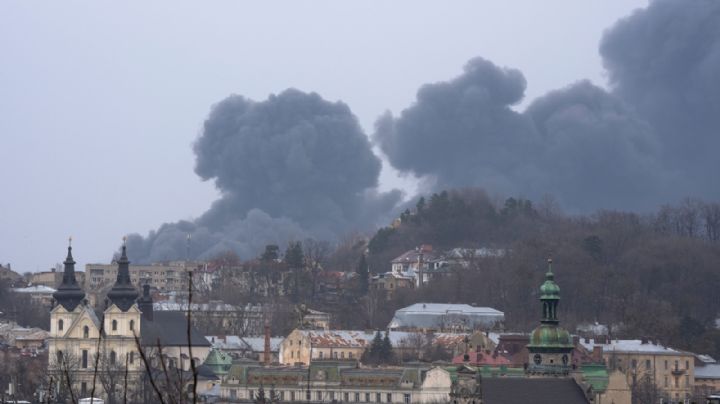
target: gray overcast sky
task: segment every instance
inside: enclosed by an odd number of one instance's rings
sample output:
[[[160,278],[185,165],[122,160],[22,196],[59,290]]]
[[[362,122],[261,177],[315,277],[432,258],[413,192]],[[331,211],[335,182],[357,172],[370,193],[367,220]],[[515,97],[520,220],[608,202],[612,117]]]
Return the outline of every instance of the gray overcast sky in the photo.
[[[290,87],[317,92],[326,99],[346,101],[369,134],[377,117],[387,109],[397,113],[411,103],[420,84],[454,78],[471,57],[481,56],[497,64],[521,69],[529,82],[525,101],[585,77],[603,86],[605,79],[597,49],[604,28],[648,2],[636,0],[552,1],[380,1],[248,2],[226,1],[200,2],[114,2],[90,1],[36,2],[24,0],[0,2],[0,261],[21,272],[44,270],[63,259],[67,235],[73,235],[77,262],[107,262],[124,234],[137,231],[143,234],[165,222],[193,218],[205,211],[217,195],[211,183],[203,183],[193,172],[194,156],[190,147],[212,105],[233,92],[258,100]],[[401,187],[413,189],[412,181],[398,178],[385,167],[381,180],[384,188]]]

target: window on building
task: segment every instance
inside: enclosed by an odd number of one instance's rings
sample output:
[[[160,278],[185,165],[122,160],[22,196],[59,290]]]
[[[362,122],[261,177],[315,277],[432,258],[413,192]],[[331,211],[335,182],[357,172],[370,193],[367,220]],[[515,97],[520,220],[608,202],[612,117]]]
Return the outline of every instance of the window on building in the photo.
[[[322,359],[323,359],[323,356],[324,352],[320,351],[319,354],[319,358]]]
[[[232,399],[236,399],[237,397],[237,390],[235,389],[230,389],[230,398]]]
[[[677,360],[674,361],[674,366],[675,370],[678,370],[679,368],[679,361]]]
[[[348,352],[348,357],[349,359],[353,359],[353,354],[352,352]]]
[[[410,404],[410,398],[411,398],[410,394],[404,394],[404,403],[406,404]]]
[[[110,354],[110,363],[111,365],[115,365],[116,363],[117,356],[115,351],[111,351]]]
[[[335,393],[334,391],[330,391],[329,394],[330,401],[334,401],[335,399]]]
[[[310,401],[311,399],[311,392],[310,390],[306,390],[306,400]]]
[[[318,401],[322,401],[322,392],[320,391],[316,391],[316,400]]]
[[[134,320],[130,320],[129,325],[129,327],[130,331],[134,331],[135,327],[134,328],[135,323]]]
[[[112,331],[117,331],[117,320],[112,320],[111,327]]]
[[[690,369],[690,365],[688,360],[686,360],[685,367],[685,369]]]
[[[391,393],[387,393],[386,396],[386,400],[388,403],[392,402],[392,395]]]
[[[132,351],[128,353],[129,357],[128,360],[129,364],[133,364],[134,362],[134,351]]]
[[[689,375],[685,375],[685,386],[686,388],[690,387],[690,384]]]
[[[360,394],[361,393],[357,392],[355,393],[354,394],[354,401],[356,402],[360,402]]]
[[[294,402],[296,398],[295,396],[295,392],[293,391],[291,391],[290,394],[290,401],[293,402]]]
[[[56,354],[57,360],[57,361],[59,364],[62,363],[63,359],[63,352],[60,350],[58,350]]]
[[[667,370],[668,368],[668,362],[666,359],[664,362],[664,369]]]
[[[87,382],[81,382],[81,395],[87,395]]]
[[[58,322],[58,329],[59,331],[63,331],[64,325],[64,323],[62,319],[59,319]]]
[[[343,359],[345,358],[345,353],[343,350],[340,355],[342,360]]]
[[[334,359],[338,359],[338,352],[333,352],[333,357]]]
[[[675,388],[679,388],[679,377],[675,377]]]
[[[632,369],[636,369],[637,367],[637,361],[636,359],[632,359],[631,364]]]
[[[291,351],[291,358],[294,358],[294,351]]]
[[[365,393],[365,402],[370,402],[370,393]]]
[[[375,400],[375,402],[380,403],[381,401],[381,393],[376,393]]]
[[[350,393],[346,392],[345,391],[344,396],[343,398],[345,402],[349,402],[349,394]]]
[[[285,399],[285,393],[284,391],[280,391],[279,394],[279,399],[280,401],[284,401]]]
[[[87,368],[88,366],[88,351],[86,350],[82,350],[81,363],[81,367],[83,368]]]
[[[249,397],[250,399],[254,399],[254,392],[253,390],[249,390]]]
[[[651,369],[651,360],[647,359],[649,360],[646,360],[646,369]]]
[[[664,376],[664,386],[665,388],[669,387],[668,376],[666,376],[668,375]]]
[[[89,338],[89,328],[88,326],[84,326],[83,329],[83,338]]]

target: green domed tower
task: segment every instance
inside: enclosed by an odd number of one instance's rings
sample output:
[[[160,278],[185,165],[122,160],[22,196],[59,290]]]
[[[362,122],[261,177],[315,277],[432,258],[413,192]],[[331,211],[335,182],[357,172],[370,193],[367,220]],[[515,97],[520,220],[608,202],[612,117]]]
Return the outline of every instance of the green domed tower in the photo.
[[[560,298],[560,287],[555,283],[552,268],[552,260],[548,258],[548,270],[545,281],[540,288],[540,299],[542,303],[542,318],[540,326],[534,329],[530,336],[530,342],[527,347],[529,352],[528,373],[536,375],[551,375],[560,376],[567,375],[571,368],[571,355],[574,348],[571,337],[568,331],[559,326],[559,321],[557,315],[557,309]]]

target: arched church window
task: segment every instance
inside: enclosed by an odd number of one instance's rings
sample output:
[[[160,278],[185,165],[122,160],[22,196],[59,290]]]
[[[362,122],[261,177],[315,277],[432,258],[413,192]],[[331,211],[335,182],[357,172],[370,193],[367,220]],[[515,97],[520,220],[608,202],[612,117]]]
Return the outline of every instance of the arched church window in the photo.
[[[134,331],[134,327],[135,323],[134,320],[130,320],[129,325],[129,327],[130,331]]]
[[[83,338],[89,338],[89,328],[87,325],[83,327]]]
[[[113,365],[116,363],[116,353],[115,351],[111,351],[110,354],[110,364]]]
[[[58,322],[58,329],[59,331],[63,331],[64,323],[62,319],[59,319]]]
[[[117,331],[117,320],[112,320],[112,331]]]
[[[58,363],[62,363],[63,359],[63,354],[62,350],[58,350],[56,354],[57,355],[57,359]]]

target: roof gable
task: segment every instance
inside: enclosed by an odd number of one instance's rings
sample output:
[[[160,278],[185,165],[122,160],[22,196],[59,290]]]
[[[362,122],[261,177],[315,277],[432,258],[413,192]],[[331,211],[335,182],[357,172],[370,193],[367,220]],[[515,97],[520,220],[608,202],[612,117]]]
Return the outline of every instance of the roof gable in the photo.
[[[69,326],[64,334],[64,337],[69,337],[71,334],[78,326],[84,320],[89,320],[95,329],[98,333],[101,327],[100,322],[93,310],[86,306],[77,306],[82,307],[80,313],[75,318],[71,325]]]

